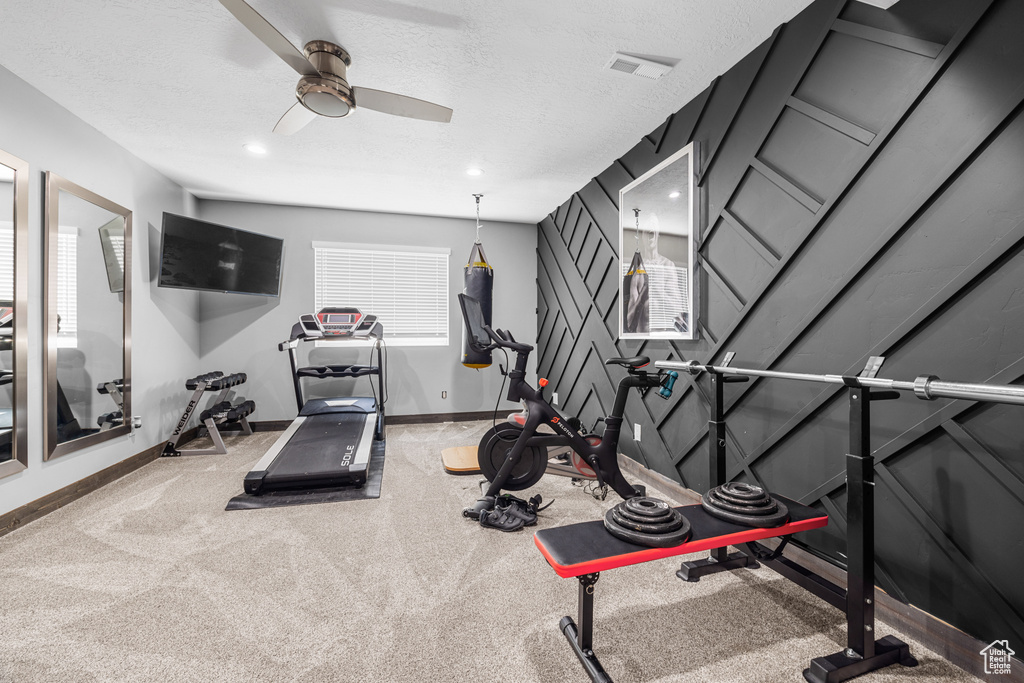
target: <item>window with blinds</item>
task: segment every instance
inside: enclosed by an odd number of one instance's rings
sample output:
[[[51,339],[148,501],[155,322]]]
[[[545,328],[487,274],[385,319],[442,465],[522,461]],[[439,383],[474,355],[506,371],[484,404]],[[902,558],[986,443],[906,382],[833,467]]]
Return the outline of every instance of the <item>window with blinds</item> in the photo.
[[[0,302],[13,302],[14,296],[14,232],[13,223],[0,221]]]
[[[330,306],[352,306],[378,317],[383,327],[386,340],[404,345],[448,345],[449,313],[448,291],[450,250],[419,247],[402,247],[314,242],[315,262],[315,310]]]
[[[58,347],[77,347],[77,230],[73,229],[66,231],[62,226],[58,234],[56,274],[56,299],[57,313],[60,317],[59,330],[57,341]]]

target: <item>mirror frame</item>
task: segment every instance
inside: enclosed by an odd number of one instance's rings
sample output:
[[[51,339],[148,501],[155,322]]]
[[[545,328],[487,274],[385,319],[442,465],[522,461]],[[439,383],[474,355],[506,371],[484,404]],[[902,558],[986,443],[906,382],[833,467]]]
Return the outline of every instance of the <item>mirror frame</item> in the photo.
[[[692,141],[619,190],[618,221],[619,252],[617,257],[619,305],[617,341],[699,341],[699,318],[700,286],[697,260],[701,239],[700,211],[702,202],[699,194],[700,144],[696,141]],[[624,315],[621,308],[625,299],[623,295],[624,279],[621,267],[624,251],[624,227],[633,220],[632,208],[625,205],[626,194],[674,163],[688,154],[689,194],[687,211],[690,217],[690,234],[688,240],[687,286],[689,320],[688,331],[684,333],[667,334],[627,333],[623,330]]]
[[[14,262],[14,338],[12,351],[13,355],[14,379],[12,426],[15,432],[12,441],[12,459],[0,464],[0,479],[24,470],[28,467],[27,436],[27,402],[28,326],[27,316],[28,308],[28,215],[29,189],[29,164],[0,149],[0,164],[12,169],[15,175],[13,191]]]
[[[44,251],[45,257],[44,290],[45,340],[45,398],[44,459],[47,460],[131,433],[131,288],[132,212],[47,170],[45,177],[46,190]],[[123,216],[125,220],[123,322],[124,420],[123,425],[61,443],[57,442],[57,329],[56,276],[59,221],[59,194],[62,190],[113,213]]]

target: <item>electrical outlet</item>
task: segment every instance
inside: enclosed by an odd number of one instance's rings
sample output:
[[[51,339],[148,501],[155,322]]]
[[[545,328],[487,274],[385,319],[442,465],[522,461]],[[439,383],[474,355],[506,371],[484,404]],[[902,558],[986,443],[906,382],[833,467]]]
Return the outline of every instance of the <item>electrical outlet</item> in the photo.
[[[552,397],[552,403],[557,405],[559,401],[557,392],[553,392]]]
[[[442,391],[441,393],[441,397],[442,399],[446,399],[447,397],[447,391]]]
[[[131,425],[133,429],[138,429],[142,427],[142,416],[132,416],[132,425]]]
[[[640,443],[641,439],[641,425],[638,423],[634,423],[634,440]]]

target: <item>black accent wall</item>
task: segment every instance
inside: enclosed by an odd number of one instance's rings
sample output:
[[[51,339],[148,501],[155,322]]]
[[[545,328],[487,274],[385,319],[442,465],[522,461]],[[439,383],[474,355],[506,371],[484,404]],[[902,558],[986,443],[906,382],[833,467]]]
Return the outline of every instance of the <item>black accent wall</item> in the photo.
[[[602,365],[605,357],[642,353],[656,359],[720,361],[728,350],[738,353],[734,365],[812,373],[857,374],[871,354],[888,357],[879,376],[906,380],[928,373],[953,381],[1019,383],[1024,379],[1024,116],[1024,3],[1019,0],[902,0],[887,12],[856,2],[818,0],[554,211],[538,225],[538,370],[559,394],[564,412],[579,414],[587,426],[609,410],[621,370]],[[881,588],[987,642],[1003,638],[1024,645],[1024,471],[1024,408],[906,397],[876,405],[873,414],[878,531],[877,579]],[[692,140],[702,144],[702,226],[699,247],[699,342],[617,342],[618,190]],[[846,396],[839,387],[765,380],[727,386],[727,411],[731,479],[755,482],[829,513],[830,526],[798,538],[805,547],[843,565],[845,504],[844,459],[848,441]],[[708,383],[682,377],[671,401],[633,395],[627,404],[622,452],[698,492],[708,487]],[[629,439],[633,423],[642,425],[642,443]]]

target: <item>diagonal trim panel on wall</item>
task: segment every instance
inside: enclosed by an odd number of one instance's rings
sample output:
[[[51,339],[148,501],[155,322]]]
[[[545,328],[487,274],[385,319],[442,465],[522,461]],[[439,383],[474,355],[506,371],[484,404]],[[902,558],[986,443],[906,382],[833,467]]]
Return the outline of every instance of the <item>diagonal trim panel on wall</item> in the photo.
[[[1024,51],[1016,31],[1024,22],[1024,4],[986,0],[902,0],[895,14],[840,0],[818,0],[560,206],[538,226],[538,368],[558,387],[566,414],[581,411],[590,422],[610,407],[620,370],[603,365],[604,357],[634,354],[711,362],[727,351],[738,351],[740,364],[813,372],[857,372],[869,354],[885,353],[893,374],[962,371],[961,381],[1018,382],[1024,375],[1024,303],[1016,305],[1012,279],[1024,263],[1024,208],[1016,197],[1024,181],[1021,109],[1024,101]],[[880,533],[877,575],[882,588],[985,640],[1024,636],[1020,591],[980,548],[1008,540],[985,536],[984,523],[952,525],[928,487],[941,486],[941,470],[921,469],[940,444],[975,486],[991,481],[1011,518],[1024,517],[1024,464],[1013,461],[1012,437],[970,427],[1013,429],[1024,423],[964,401],[927,404],[913,400],[879,413],[874,426],[876,468],[882,487],[881,514],[892,515]],[[696,241],[700,340],[695,342],[618,341],[618,190],[692,140],[701,142],[702,239]],[[729,477],[761,482],[828,512],[834,523],[797,539],[812,552],[842,564],[845,493],[842,469],[845,415],[842,391],[755,381],[727,392]],[[629,398],[620,450],[664,475],[698,490],[707,486],[707,384],[704,378],[684,376],[671,400]],[[951,582],[947,596],[923,587],[915,579],[922,571]],[[633,424],[642,425],[643,442],[632,441]]]

